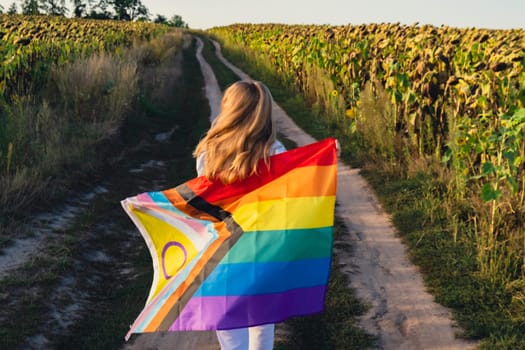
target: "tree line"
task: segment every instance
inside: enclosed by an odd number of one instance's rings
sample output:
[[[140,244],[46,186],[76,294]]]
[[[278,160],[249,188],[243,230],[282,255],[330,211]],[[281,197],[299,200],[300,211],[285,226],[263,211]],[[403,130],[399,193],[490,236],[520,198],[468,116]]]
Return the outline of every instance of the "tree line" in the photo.
[[[188,28],[188,24],[183,21],[182,17],[178,15],[174,15],[170,18],[160,14],[153,16],[141,0],[20,0],[19,6],[16,1],[12,2],[8,9],[4,9],[0,4],[0,13],[15,14],[19,13],[25,15],[44,15],[65,16],[70,15],[77,18],[102,19],[110,19],[128,21],[151,21],[157,23],[178,27]]]

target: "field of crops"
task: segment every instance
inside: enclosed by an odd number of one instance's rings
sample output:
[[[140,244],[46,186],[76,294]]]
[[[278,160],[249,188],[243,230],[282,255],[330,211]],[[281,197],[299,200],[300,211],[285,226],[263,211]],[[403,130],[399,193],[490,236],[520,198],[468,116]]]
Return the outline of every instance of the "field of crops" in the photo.
[[[162,37],[169,45],[155,40],[168,32],[168,27],[152,23],[77,19],[54,16],[0,15],[0,189],[0,212],[4,213],[30,202],[45,186],[44,179],[59,175],[66,166],[79,167],[83,164],[91,164],[89,156],[102,139],[115,132],[126,116],[138,93],[138,68],[147,64],[146,59],[156,57],[154,51],[175,49],[180,39],[180,34],[171,33]]]
[[[496,303],[489,297],[472,304],[492,310],[492,315],[503,315],[495,322],[476,316],[479,334],[486,336],[506,322],[518,335],[523,329],[525,302],[525,30],[497,30],[390,24],[374,24],[355,26],[255,24],[237,24],[208,30],[229,54],[279,76],[283,83],[308,97],[313,107],[323,106],[321,115],[349,137],[344,140],[358,142],[369,160],[382,162],[381,169],[392,169],[403,178],[424,173],[426,191],[419,194],[414,209],[425,222],[439,222],[434,232],[445,233],[447,242],[429,243],[433,250],[425,253],[439,256],[447,245],[460,253],[452,258],[467,262],[473,251],[475,269],[469,277],[473,286],[486,283],[501,291],[501,300]],[[424,245],[423,241],[434,242],[433,233],[422,233],[415,245]],[[466,305],[456,301],[459,294],[452,297],[452,305],[461,308]],[[470,303],[475,297],[470,293],[464,303]],[[457,288],[449,285],[444,278],[442,288]],[[465,283],[467,275],[465,271],[460,283]],[[452,268],[447,273],[460,273]],[[474,295],[480,287],[473,287]]]
[[[455,263],[459,266],[472,255],[476,265],[471,290],[480,291],[480,303],[471,294],[461,301],[461,295],[450,297],[451,303],[460,307],[468,304],[499,317],[492,325],[482,322],[474,335],[499,334],[485,329],[505,328],[511,338],[523,333],[525,319],[525,30],[494,30],[391,24],[374,24],[355,26],[244,24],[210,29],[209,33],[220,41],[226,51],[252,54],[273,69],[287,85],[306,96],[313,108],[320,108],[333,131],[334,125],[360,146],[367,156],[402,177],[409,178],[417,169],[433,180],[418,202],[417,215],[426,222],[437,221],[440,226],[436,232],[445,235],[451,244],[439,242],[432,254],[439,255],[446,245],[460,252]],[[116,129],[137,96],[137,56],[125,50],[140,41],[148,41],[166,32],[168,27],[150,23],[71,19],[61,17],[0,15],[0,188],[0,206],[14,207],[47,185],[43,179],[55,176],[71,165],[79,167],[94,150],[97,143]],[[422,234],[415,245],[431,239],[429,234]],[[479,289],[486,281],[497,287]],[[166,51],[168,46],[157,45],[156,51]],[[461,282],[468,277],[457,271]]]
[[[389,93],[399,118],[396,128],[409,133],[413,151],[424,153],[436,151],[436,147],[442,147],[448,130],[447,120],[452,116],[471,117],[483,116],[493,123],[495,117],[511,113],[525,104],[525,30],[507,30],[459,29],[447,27],[417,26],[406,26],[395,24],[343,26],[236,25],[210,30],[216,35],[265,54],[283,75],[304,89],[309,65],[321,68],[335,84],[337,92],[345,98],[347,116],[353,117],[360,92],[367,82],[380,82]]]
[[[114,51],[121,47],[128,47],[137,41],[150,39],[166,31],[167,27],[145,22],[127,22],[75,19],[68,19],[63,17],[0,15],[0,60],[2,64],[0,70],[0,95],[5,97],[17,89],[23,91],[44,80],[51,64],[56,63],[60,64],[71,60],[77,57],[84,57],[96,52],[107,50]]]

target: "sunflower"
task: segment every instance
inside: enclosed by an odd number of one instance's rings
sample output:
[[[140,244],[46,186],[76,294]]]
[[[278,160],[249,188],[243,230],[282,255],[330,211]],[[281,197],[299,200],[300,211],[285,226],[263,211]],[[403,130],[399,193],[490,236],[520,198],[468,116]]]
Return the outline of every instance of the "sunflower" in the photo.
[[[460,146],[466,144],[467,140],[467,138],[465,137],[458,137],[455,142],[456,142],[456,144]]]
[[[331,94],[332,97],[337,97],[339,93],[338,92],[337,90],[332,90],[330,94]]]

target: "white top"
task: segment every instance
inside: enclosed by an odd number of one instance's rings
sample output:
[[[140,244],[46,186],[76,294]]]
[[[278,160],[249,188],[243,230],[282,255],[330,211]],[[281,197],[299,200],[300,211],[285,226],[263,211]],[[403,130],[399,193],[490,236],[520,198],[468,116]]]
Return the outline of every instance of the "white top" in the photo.
[[[205,152],[204,152],[199,155],[199,156],[196,161],[196,168],[198,176],[200,176],[204,174],[204,162]],[[286,152],[286,148],[284,146],[280,141],[276,140],[275,141],[272,146],[270,154],[273,155],[281,153]]]

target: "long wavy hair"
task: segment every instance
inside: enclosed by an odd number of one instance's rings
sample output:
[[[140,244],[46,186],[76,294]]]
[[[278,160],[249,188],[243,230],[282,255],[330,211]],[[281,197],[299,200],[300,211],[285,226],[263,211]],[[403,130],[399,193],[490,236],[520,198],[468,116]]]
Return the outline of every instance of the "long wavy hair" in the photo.
[[[212,181],[219,180],[226,185],[258,173],[258,164],[262,158],[268,167],[273,143],[276,138],[276,133],[272,113],[272,97],[270,92],[264,84],[258,81],[238,81],[227,88],[222,99],[220,112],[205,136],[201,139],[193,153],[195,159],[205,152],[204,167],[204,175]]]

